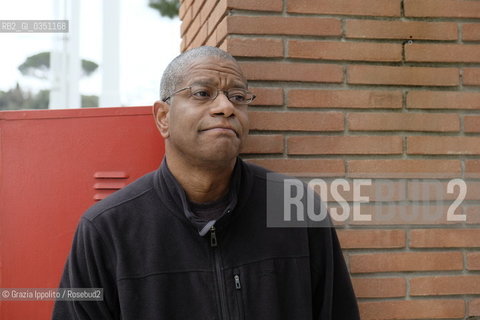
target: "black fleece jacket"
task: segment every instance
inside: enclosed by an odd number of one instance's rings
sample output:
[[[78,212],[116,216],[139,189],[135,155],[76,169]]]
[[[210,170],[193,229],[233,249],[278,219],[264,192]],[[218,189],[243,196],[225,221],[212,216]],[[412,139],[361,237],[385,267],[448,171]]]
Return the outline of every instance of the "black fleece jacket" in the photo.
[[[205,319],[214,320],[246,319],[251,320],[290,320],[325,319],[352,320],[359,319],[357,303],[334,228],[266,228],[266,170],[237,159],[238,177],[231,183],[238,183],[237,198],[234,208],[230,208],[203,237],[199,233],[200,227],[189,215],[181,194],[164,175],[169,172],[165,162],[158,170],[146,175],[92,207],[81,218],[59,287],[68,288],[104,288],[103,302],[59,301],[55,304],[53,319],[60,320],[76,319],[171,320]]]

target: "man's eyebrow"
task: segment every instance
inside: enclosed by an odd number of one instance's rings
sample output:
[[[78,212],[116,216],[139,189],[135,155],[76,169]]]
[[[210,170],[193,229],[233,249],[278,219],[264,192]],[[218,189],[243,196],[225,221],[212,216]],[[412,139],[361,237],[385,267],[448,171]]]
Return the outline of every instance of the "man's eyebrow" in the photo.
[[[216,86],[216,82],[208,79],[197,79],[199,80],[195,80],[189,85],[192,86],[196,86],[201,85],[199,86],[205,85],[212,86]]]
[[[248,87],[246,83],[242,82],[235,81],[233,84],[235,85],[232,87],[237,88],[247,89]]]
[[[189,86],[215,86],[215,87],[219,84],[217,83],[219,82],[208,79],[198,79],[189,84],[191,85]],[[247,85],[244,83],[240,81],[234,81],[232,84],[231,88],[238,88],[247,89]]]

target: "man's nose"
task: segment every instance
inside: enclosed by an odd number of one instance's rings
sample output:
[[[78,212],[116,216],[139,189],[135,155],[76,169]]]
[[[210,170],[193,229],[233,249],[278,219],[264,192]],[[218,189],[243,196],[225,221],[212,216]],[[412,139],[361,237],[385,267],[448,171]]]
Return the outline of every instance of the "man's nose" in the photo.
[[[235,107],[233,104],[228,98],[225,92],[221,91],[220,91],[215,99],[214,98],[213,105],[211,111],[211,115],[214,116],[222,116],[226,118],[233,116],[235,112]]]

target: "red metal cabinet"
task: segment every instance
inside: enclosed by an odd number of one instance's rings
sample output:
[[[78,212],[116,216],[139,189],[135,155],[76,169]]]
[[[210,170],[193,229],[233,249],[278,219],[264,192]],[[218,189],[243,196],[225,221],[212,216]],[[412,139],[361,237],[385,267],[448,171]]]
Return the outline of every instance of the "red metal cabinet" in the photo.
[[[0,288],[57,288],[71,243],[72,237],[80,216],[93,203],[159,166],[164,153],[164,143],[154,124],[151,107],[128,107],[124,108],[101,108],[85,109],[0,112]],[[0,301],[0,319],[16,320],[33,319],[50,319],[53,302]]]

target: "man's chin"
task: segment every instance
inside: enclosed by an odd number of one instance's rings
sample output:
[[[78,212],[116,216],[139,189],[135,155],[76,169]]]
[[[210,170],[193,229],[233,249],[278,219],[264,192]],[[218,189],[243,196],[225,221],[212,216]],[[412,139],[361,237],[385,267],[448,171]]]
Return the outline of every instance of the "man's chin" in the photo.
[[[218,165],[222,164],[222,163],[227,165],[239,155],[239,151],[238,148],[232,148],[228,150],[227,151],[224,147],[223,149],[217,149],[209,150],[209,152],[206,152],[199,155],[199,159],[204,161],[207,162],[215,163]]]

